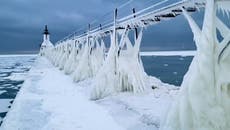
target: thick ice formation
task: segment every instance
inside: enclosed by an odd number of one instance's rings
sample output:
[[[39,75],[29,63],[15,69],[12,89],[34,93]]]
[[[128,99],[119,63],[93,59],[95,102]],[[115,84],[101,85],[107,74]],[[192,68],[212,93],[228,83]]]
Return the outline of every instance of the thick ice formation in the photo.
[[[65,74],[69,74],[73,73],[74,69],[75,65],[76,67],[75,63],[79,63],[78,62],[77,56],[78,58],[80,48],[77,46],[75,44],[74,40],[72,40],[72,44],[69,46],[71,46],[70,51],[71,49],[69,57],[66,63],[65,62],[64,70]]]
[[[106,96],[114,92],[115,92],[116,84],[118,80],[118,79],[115,73],[116,73],[116,63],[115,63],[117,59],[117,51],[116,46],[114,40],[115,42],[115,33],[111,33],[110,35],[111,41],[111,45],[109,50],[108,55],[103,65],[100,69],[98,73],[95,78],[95,83],[94,88],[92,92],[91,97],[93,99],[98,99]]]
[[[100,68],[102,66],[105,59],[105,46],[103,40],[101,40],[101,45],[100,45],[98,40],[96,37],[95,40],[96,44],[94,45],[97,47],[92,48],[90,55],[91,54],[90,60],[91,62],[92,72],[94,76],[95,76]]]
[[[71,40],[67,41],[67,43],[62,47],[64,47],[63,52],[58,63],[59,69],[62,70],[63,70],[65,66],[70,54],[69,45],[71,42]]]
[[[63,53],[64,49],[63,51],[63,46],[60,46],[60,44],[57,48],[55,58],[54,56],[55,60],[54,58],[54,64],[57,68],[59,65],[60,57],[62,56],[64,52]]]
[[[96,76],[95,81],[94,88],[91,95],[91,99],[98,99],[117,92],[128,91],[136,93],[143,92],[144,92],[147,86],[145,83],[146,77],[141,61],[139,58],[139,50],[142,37],[142,30],[141,30],[137,39],[135,39],[135,42],[134,47],[131,43],[128,36],[128,29],[125,29],[125,31],[121,33],[121,37],[119,45],[119,49],[117,46],[118,39],[116,35],[116,33],[112,33],[111,36],[111,46],[106,60],[102,67]]]
[[[180,93],[177,100],[172,107],[169,112],[165,120],[162,124],[162,130],[226,130],[230,128],[230,112],[229,114],[230,106],[230,81],[229,76],[230,68],[229,70],[230,62],[230,50],[229,46],[230,36],[230,30],[217,16],[217,7],[225,11],[224,12],[229,14],[230,6],[225,6],[230,4],[229,0],[227,1],[207,0],[203,26],[201,31],[200,29],[192,18],[185,10],[184,13],[187,19],[194,34],[194,39],[196,43],[197,49],[197,53],[193,60],[191,65],[184,79]],[[216,30],[220,30],[219,31],[224,39],[220,42],[218,41],[217,36]]]
[[[74,74],[73,73],[74,77],[74,81],[76,81],[77,82],[93,76],[92,70],[91,67],[90,56],[91,58],[90,52],[92,48],[91,47],[91,46],[89,42],[88,42],[84,44],[84,48],[83,48],[84,50],[82,55],[80,59],[78,67],[76,68]]]
[[[102,39],[100,44],[97,37],[89,39],[91,38],[88,38],[87,42],[85,39],[79,41],[71,39],[62,42],[62,44],[59,44],[54,47],[51,48],[51,47],[44,50],[44,56],[45,56],[57,67],[65,72],[65,74],[72,74],[74,79],[74,81],[80,81],[94,76],[102,65],[104,61],[105,57],[105,46],[103,41]]]
[[[142,92],[144,91],[147,85],[148,84],[145,84],[146,73],[144,71],[142,64],[142,62],[139,56],[139,50],[142,37],[142,30],[141,30],[139,35],[135,42],[134,47],[131,43],[127,36],[125,39],[125,43],[124,45],[126,46],[127,50],[123,51],[121,51],[119,57],[118,56],[118,61],[119,83],[119,87],[122,87],[118,90],[123,91],[131,91],[135,93]]]

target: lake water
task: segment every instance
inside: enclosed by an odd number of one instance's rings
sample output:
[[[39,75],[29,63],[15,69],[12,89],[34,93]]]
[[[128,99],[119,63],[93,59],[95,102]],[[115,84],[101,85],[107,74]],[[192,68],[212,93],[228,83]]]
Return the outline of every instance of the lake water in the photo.
[[[4,118],[7,112],[11,106],[16,95],[23,83],[26,77],[27,72],[29,71],[36,57],[34,56],[0,56],[0,126],[1,124],[1,119]],[[174,84],[172,85],[180,86],[181,83],[183,79],[184,74],[186,73],[191,62],[193,58],[194,57],[188,56],[190,57],[172,56],[143,56],[142,59],[145,71],[149,75],[155,76],[165,83]]]
[[[35,56],[0,56],[0,126],[1,124],[2,118],[5,117],[6,114],[10,107],[13,102],[14,98],[15,98],[17,93],[21,87],[25,79],[27,73],[30,69],[35,59]]]
[[[147,74],[150,75],[154,76],[161,80],[163,82],[171,84],[178,86],[180,86],[183,80],[183,78],[189,67],[193,58],[193,56],[181,57],[183,56],[143,56],[142,59],[142,63],[143,61],[144,68]]]

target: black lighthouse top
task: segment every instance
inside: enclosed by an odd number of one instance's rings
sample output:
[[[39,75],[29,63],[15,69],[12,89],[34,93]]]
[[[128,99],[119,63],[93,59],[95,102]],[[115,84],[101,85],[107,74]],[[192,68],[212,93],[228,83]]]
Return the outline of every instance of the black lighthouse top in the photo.
[[[49,35],[49,31],[48,30],[47,25],[45,25],[45,29],[43,34],[48,35]]]

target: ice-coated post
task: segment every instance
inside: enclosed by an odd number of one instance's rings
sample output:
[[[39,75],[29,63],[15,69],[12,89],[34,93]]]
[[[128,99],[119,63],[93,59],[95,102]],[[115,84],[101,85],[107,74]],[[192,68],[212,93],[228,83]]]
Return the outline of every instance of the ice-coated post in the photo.
[[[100,23],[99,28],[100,26],[100,30],[102,30],[102,25]]]
[[[89,47],[89,38],[91,25],[89,23],[88,26],[88,30],[87,39],[87,43]]]
[[[116,46],[116,33],[117,19],[118,9],[116,8],[114,12],[114,28],[113,33],[114,31],[114,43]]]
[[[117,33],[116,33],[117,19],[118,9],[116,8],[114,12],[114,23],[113,36],[113,43],[115,46],[115,52],[116,54],[118,49],[117,46],[118,46],[116,42],[117,42]],[[116,57],[117,53],[114,58],[115,68],[115,72],[114,72],[116,76],[117,72],[117,61]]]
[[[135,28],[135,40],[138,39],[138,31],[136,27]],[[133,17],[136,18],[136,14],[135,16],[136,11],[134,7],[132,11],[133,11]]]

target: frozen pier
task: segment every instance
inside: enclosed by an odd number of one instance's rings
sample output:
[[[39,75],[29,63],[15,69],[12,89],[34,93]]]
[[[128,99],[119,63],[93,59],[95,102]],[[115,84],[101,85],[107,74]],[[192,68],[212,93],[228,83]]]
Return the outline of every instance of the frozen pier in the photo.
[[[51,64],[49,61],[44,58],[38,58],[34,66],[30,71],[22,88],[17,96],[12,108],[8,113],[2,124],[1,130],[55,130],[109,130],[119,130],[128,129],[132,130],[149,129],[158,129],[160,120],[160,115],[166,111],[172,100],[173,94],[174,96],[177,90],[170,90],[166,88],[174,88],[170,85],[162,84],[159,80],[150,77],[152,84],[157,84],[163,88],[148,94],[133,95],[126,93],[112,96],[99,101],[93,101],[89,99],[89,92],[92,81],[91,79],[78,83],[74,83],[70,77],[65,75]]]
[[[2,130],[13,130],[17,129],[28,130],[34,129],[51,130],[74,130],[78,129],[85,130],[105,130],[112,129],[117,130],[121,129],[132,130],[224,130],[230,129],[230,102],[230,88],[229,70],[230,60],[230,31],[229,27],[225,21],[229,19],[230,11],[230,1],[226,0],[186,0],[155,10],[150,10],[155,6],[160,5],[168,0],[166,0],[138,12],[133,11],[133,15],[118,19],[118,10],[115,8],[113,22],[106,26],[97,28],[92,28],[89,24],[88,32],[78,36],[74,34],[68,36],[59,42],[54,46],[49,40],[49,33],[46,25],[44,36],[44,41],[42,44],[39,56],[25,83],[17,97],[11,110],[3,121]],[[140,47],[143,35],[143,29],[156,24],[163,20],[168,20],[174,18],[183,13],[193,32],[197,50],[187,73],[185,76],[179,92],[177,87],[168,85],[153,77],[148,76],[143,69],[143,64],[140,58]],[[202,28],[195,21],[190,14],[204,7],[205,5],[205,13]],[[105,46],[105,41],[103,40],[106,36],[110,38],[109,51]],[[129,33],[134,33],[134,35],[129,35]]]

